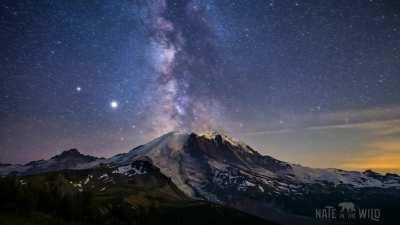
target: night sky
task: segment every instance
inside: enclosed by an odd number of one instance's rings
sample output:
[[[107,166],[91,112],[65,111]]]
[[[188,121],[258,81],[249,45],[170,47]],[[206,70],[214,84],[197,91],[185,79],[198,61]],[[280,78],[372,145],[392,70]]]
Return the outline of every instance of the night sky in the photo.
[[[123,0],[113,1],[87,0],[30,1],[24,0],[7,0],[0,3],[0,162],[23,163],[33,160],[50,157],[66,149],[77,148],[83,153],[101,156],[109,156],[123,152],[172,130],[194,131],[199,132],[212,129],[226,132],[256,148],[260,152],[288,161],[316,167],[335,167],[356,170],[371,168],[380,171],[400,172],[400,1],[366,0],[305,1],[231,0],[174,0]]]

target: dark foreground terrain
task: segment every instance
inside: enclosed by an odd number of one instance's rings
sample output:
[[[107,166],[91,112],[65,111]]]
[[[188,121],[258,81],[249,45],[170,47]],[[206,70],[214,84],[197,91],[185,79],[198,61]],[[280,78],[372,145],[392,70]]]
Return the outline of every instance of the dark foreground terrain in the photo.
[[[110,224],[115,225],[134,225],[138,224],[155,225],[183,224],[188,225],[229,224],[274,224],[257,217],[246,214],[234,209],[201,201],[193,201],[179,190],[168,178],[164,176],[155,168],[148,168],[148,173],[128,178],[119,174],[113,174],[111,168],[104,167],[90,170],[70,170],[40,174],[41,175],[0,177],[0,198],[3,202],[0,206],[0,225],[53,225],[57,224],[74,225]]]

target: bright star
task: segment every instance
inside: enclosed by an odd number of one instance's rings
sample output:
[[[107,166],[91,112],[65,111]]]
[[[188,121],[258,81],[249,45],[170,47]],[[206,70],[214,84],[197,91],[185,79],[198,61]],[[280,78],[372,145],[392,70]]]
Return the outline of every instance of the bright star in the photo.
[[[79,92],[83,89],[79,86],[77,86],[76,89],[77,92]]]
[[[110,102],[110,107],[114,109],[116,109],[118,106],[118,102],[114,100]]]

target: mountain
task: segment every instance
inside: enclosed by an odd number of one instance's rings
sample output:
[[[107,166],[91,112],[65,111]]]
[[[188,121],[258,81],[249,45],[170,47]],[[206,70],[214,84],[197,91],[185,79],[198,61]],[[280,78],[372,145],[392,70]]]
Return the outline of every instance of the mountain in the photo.
[[[144,145],[139,146],[126,153],[119,154],[107,159],[101,159],[89,156],[85,156],[76,151],[63,153],[48,160],[32,162],[21,167],[29,169],[10,171],[17,166],[13,165],[0,168],[0,173],[5,174],[23,175],[36,174],[46,171],[58,171],[66,169],[100,168],[106,166],[113,169],[113,173],[129,178],[133,176],[143,175],[143,165],[137,162],[145,161],[159,170],[161,174],[167,177],[188,198],[199,201],[204,201],[237,209],[282,224],[320,224],[342,222],[336,220],[330,221],[316,218],[316,210],[331,206],[341,212],[340,203],[352,203],[358,209],[379,209],[382,214],[381,222],[388,224],[393,220],[400,201],[400,177],[395,174],[382,175],[371,171],[359,172],[334,169],[316,169],[288,163],[260,154],[249,146],[224,134],[215,132],[208,132],[200,134],[177,132],[170,132]],[[370,223],[372,219],[368,218],[363,220],[356,220],[344,221],[356,224]]]
[[[93,156],[85,155],[81,154],[77,149],[73,149],[64,151],[60,154],[53,157],[48,160],[43,160],[32,161],[24,165],[18,165],[6,164],[0,167],[0,175],[28,175],[46,172],[53,171],[57,171],[67,169],[81,169],[90,168],[96,166],[105,160],[104,158],[98,158]]]
[[[172,132],[158,138],[145,145],[140,146],[125,154],[120,154],[108,160],[114,166],[124,165],[135,159],[145,156],[150,158],[155,165],[167,176],[186,194],[195,199],[200,199],[231,206],[250,213],[282,223],[310,224],[308,217],[314,217],[316,208],[321,208],[332,205],[337,205],[341,202],[352,201],[368,206],[372,205],[369,199],[375,199],[372,206],[384,208],[398,200],[400,195],[400,177],[396,175],[381,175],[376,173],[347,171],[336,169],[315,169],[288,163],[260,154],[246,144],[234,140],[226,135],[214,132],[210,132],[202,134]]]

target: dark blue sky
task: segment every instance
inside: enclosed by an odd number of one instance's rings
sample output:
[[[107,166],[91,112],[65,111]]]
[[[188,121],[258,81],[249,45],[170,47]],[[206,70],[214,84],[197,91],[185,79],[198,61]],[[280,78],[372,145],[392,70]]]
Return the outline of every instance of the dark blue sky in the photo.
[[[65,149],[75,147],[86,153],[106,156],[124,151],[170,130],[188,130],[221,129],[256,146],[260,151],[286,160],[302,162],[309,165],[324,166],[314,162],[323,154],[336,154],[342,151],[359,153],[364,149],[371,149],[360,145],[371,139],[358,124],[377,125],[397,131],[400,115],[400,2],[377,0],[335,1],[230,1],[226,0],[188,1],[139,0],[121,1],[80,0],[56,1],[6,1],[0,2],[0,162],[21,162],[48,157]],[[348,136],[338,137],[343,129],[354,129]],[[311,159],[301,158],[309,150],[315,157]],[[319,132],[303,135],[316,127]],[[396,132],[383,140],[398,137]],[[331,166],[345,166],[342,161]],[[377,142],[384,139],[374,136]],[[327,137],[320,136],[328,131]],[[111,107],[113,100],[117,105]]]

